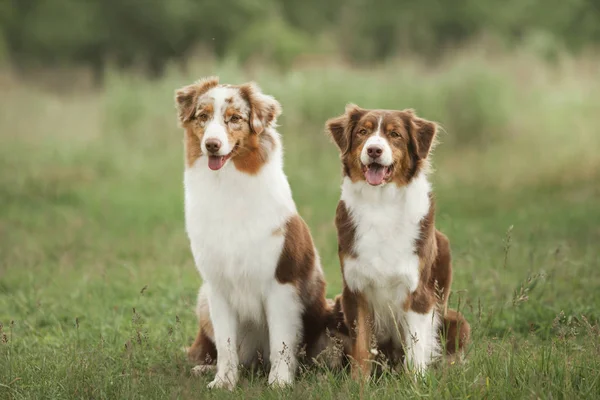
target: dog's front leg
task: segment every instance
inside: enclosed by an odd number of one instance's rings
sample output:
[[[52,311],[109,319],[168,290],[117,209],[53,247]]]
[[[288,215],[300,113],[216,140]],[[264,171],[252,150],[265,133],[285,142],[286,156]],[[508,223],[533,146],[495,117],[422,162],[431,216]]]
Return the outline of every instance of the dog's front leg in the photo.
[[[211,288],[208,292],[208,298],[211,318],[213,323],[216,348],[217,350],[217,372],[213,381],[208,384],[208,388],[226,388],[232,391],[238,380],[238,371],[239,359],[237,349],[237,339],[238,319],[226,298],[219,292]]]
[[[366,380],[370,377],[371,369],[371,349],[372,327],[373,320],[371,311],[369,305],[366,300],[362,295],[356,295],[356,317],[354,325],[355,332],[354,339],[354,343],[352,353],[353,362],[352,367],[352,375],[353,379],[357,379],[361,378]]]
[[[275,283],[266,300],[266,311],[268,323],[270,348],[270,357],[271,367],[268,381],[270,385],[277,386],[286,386],[292,384],[296,368],[296,353],[298,342],[298,338],[301,334],[302,324],[301,316],[302,310],[301,304],[295,286],[291,284],[283,284]]]
[[[438,337],[439,333],[440,321],[439,315],[433,309],[429,312],[424,314],[417,313],[413,311],[408,311],[405,316],[405,321],[403,325],[406,358],[405,356],[405,365],[419,374],[424,372],[429,364],[431,364],[440,354],[440,346]]]

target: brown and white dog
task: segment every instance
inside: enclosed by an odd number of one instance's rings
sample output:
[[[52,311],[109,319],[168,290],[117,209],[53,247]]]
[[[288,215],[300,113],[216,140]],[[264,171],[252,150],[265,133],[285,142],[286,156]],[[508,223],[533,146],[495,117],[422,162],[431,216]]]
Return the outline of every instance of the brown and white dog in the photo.
[[[452,354],[463,348],[470,335],[469,325],[461,314],[447,308],[452,276],[449,241],[446,236],[435,228],[434,199],[427,175],[429,167],[428,156],[436,134],[436,125],[416,116],[413,111],[369,110],[353,105],[348,105],[344,114],[327,122],[326,127],[340,150],[343,167],[342,191],[336,214],[340,259],[343,275],[342,307],[346,323],[352,334],[353,377],[370,376],[373,337],[377,346],[392,362],[404,359],[406,365],[421,372],[445,351]],[[444,335],[447,341],[442,345],[441,340]]]
[[[238,365],[254,365],[261,356],[270,363],[269,384],[281,386],[292,383],[297,364],[297,350],[303,346],[310,360],[327,346],[326,328],[338,315],[325,297],[325,282],[318,255],[307,226],[298,214],[283,167],[281,139],[275,128],[282,107],[273,97],[263,94],[255,84],[220,85],[217,77],[209,77],[176,91],[179,122],[185,131],[185,222],[196,266],[204,281],[198,296],[199,333],[188,355],[206,365],[216,359],[216,375],[209,388],[233,388],[238,380]]]

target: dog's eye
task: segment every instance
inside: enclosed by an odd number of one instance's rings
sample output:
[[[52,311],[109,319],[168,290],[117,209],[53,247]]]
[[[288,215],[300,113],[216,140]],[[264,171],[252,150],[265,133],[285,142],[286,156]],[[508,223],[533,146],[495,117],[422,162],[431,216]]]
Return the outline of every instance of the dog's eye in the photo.
[[[360,135],[364,135],[367,134],[367,130],[363,128],[358,131],[358,132]]]
[[[230,122],[232,123],[236,123],[240,121],[241,118],[237,115],[232,115],[230,118]]]
[[[400,137],[400,135],[397,131],[393,131],[390,133],[391,137],[396,138]]]
[[[207,113],[204,113],[200,114],[198,118],[202,121],[205,122],[209,119],[209,115]]]

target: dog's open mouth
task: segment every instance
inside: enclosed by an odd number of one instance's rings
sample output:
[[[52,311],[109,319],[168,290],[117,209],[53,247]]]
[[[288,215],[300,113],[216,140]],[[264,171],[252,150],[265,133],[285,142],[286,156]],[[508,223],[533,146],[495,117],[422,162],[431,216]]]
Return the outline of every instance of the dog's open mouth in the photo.
[[[227,154],[229,155],[221,156],[208,156],[208,165],[211,170],[217,170],[221,169],[227,160],[231,157],[231,153]]]
[[[372,163],[366,166],[363,164],[362,169],[366,179],[369,184],[375,186],[379,185],[383,183],[391,176],[392,172],[392,165],[388,166],[384,166],[376,163]]]
[[[208,158],[208,165],[210,169],[214,171],[219,170],[223,167],[228,159],[230,159],[238,147],[236,143],[236,145],[230,153],[224,156],[219,156],[209,155]]]

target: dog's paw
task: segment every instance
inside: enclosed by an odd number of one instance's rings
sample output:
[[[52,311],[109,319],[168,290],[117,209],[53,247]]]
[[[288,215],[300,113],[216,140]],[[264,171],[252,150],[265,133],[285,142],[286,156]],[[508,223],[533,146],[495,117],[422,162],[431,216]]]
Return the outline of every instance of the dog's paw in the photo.
[[[277,367],[271,369],[268,380],[269,385],[274,388],[282,388],[291,386],[293,383],[293,374],[290,367],[284,366],[286,367],[275,368]]]
[[[226,389],[232,392],[237,383],[237,375],[233,372],[229,372],[224,374],[217,374],[212,382],[210,382],[207,386],[208,389]]]
[[[226,381],[219,378],[216,378],[206,386],[209,389],[226,389],[233,392],[234,386],[232,383]]]
[[[192,368],[191,371],[192,375],[197,376],[201,376],[213,371],[216,369],[216,365],[212,365],[202,364],[203,365],[198,365]]]

